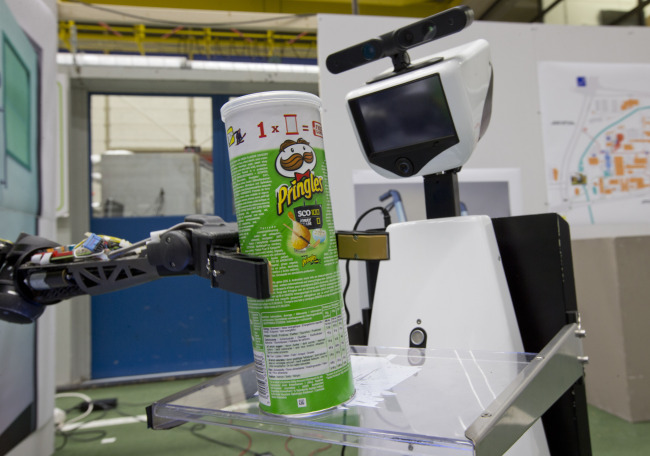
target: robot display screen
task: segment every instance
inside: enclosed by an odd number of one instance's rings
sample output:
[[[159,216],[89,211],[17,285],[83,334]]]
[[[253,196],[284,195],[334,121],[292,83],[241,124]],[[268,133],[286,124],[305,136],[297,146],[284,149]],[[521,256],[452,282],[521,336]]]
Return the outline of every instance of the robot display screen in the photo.
[[[434,74],[426,77],[350,100],[350,106],[363,143],[369,156],[410,146],[438,141],[444,138],[449,139],[457,137],[450,110],[438,74]]]

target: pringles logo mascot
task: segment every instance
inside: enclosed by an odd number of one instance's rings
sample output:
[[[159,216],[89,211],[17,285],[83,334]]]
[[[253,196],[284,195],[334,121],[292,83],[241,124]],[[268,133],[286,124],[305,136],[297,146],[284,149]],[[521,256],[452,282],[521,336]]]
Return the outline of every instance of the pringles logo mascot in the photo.
[[[284,141],[279,148],[279,152],[276,158],[275,167],[279,175],[292,179],[289,185],[283,184],[276,190],[277,208],[277,214],[280,215],[290,206],[297,201],[303,198],[310,200],[315,193],[323,193],[323,178],[314,175],[313,172],[317,162],[316,155],[314,151],[307,141],[300,137],[297,141],[289,140]]]

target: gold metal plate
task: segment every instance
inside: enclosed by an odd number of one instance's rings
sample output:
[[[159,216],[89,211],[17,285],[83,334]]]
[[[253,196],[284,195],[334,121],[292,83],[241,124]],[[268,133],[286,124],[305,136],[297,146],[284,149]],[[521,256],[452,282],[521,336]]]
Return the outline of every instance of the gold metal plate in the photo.
[[[339,259],[362,260],[386,260],[390,257],[389,252],[388,233],[384,232],[379,232],[375,233],[369,232],[337,232],[338,253]]]

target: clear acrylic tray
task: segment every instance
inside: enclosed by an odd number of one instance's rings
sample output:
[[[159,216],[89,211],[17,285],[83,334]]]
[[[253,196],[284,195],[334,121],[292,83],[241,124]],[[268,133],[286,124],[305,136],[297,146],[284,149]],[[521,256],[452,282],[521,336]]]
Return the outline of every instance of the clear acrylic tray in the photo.
[[[156,402],[149,409],[149,425],[155,429],[166,429],[190,421],[364,448],[372,455],[377,451],[388,454],[457,455],[477,454],[474,442],[466,436],[466,431],[508,387],[536,359],[536,355],[520,353],[497,353],[476,351],[362,347],[352,346],[351,353],[356,393],[352,400],[333,409],[310,416],[276,416],[263,413],[258,405],[255,371],[251,364]]]

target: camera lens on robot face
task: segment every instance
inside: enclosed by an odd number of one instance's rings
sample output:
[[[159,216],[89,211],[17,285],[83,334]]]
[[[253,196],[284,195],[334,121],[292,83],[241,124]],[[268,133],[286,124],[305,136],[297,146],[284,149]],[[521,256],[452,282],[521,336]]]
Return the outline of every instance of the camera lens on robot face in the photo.
[[[365,60],[370,61],[374,60],[377,56],[378,54],[378,50],[375,43],[371,42],[370,42],[363,44],[361,51],[362,51],[362,56]]]
[[[396,161],[396,170],[399,175],[406,177],[413,175],[413,166],[412,162],[408,159],[403,157]]]

